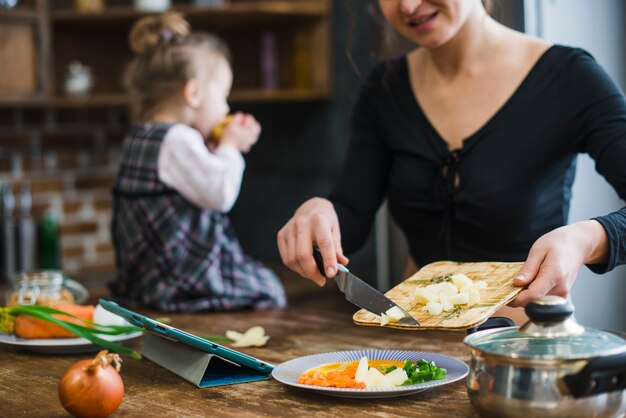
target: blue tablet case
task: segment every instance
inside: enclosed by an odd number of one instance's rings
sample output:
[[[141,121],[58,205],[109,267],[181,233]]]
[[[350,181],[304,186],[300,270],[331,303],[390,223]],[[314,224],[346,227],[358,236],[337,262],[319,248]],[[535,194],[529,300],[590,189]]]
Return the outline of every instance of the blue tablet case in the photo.
[[[169,370],[201,388],[270,379],[269,375],[254,370],[213,354],[207,353],[187,345],[148,333],[145,338],[141,351],[142,355],[159,365]]]
[[[269,374],[273,366],[234,350],[168,326],[121,307],[113,302],[100,299],[99,303],[106,309],[125,318],[134,325],[141,327],[148,331],[141,349],[142,355],[159,365],[182,377],[200,388],[231,384],[265,380],[270,378]]]

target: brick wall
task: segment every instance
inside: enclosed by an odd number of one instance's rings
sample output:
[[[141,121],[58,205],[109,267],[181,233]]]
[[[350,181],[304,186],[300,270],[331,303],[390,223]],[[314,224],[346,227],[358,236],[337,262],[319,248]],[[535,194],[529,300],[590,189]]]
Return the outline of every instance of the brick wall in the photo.
[[[14,192],[18,196],[23,184],[30,184],[33,205],[32,216],[36,222],[40,222],[47,210],[53,208],[59,217],[61,252],[61,267],[68,276],[84,281],[93,276],[111,277],[114,273],[114,254],[109,230],[111,219],[111,189],[119,160],[122,139],[127,126],[125,112],[120,109],[0,109],[0,181],[11,184]],[[20,212],[16,207],[16,216]]]

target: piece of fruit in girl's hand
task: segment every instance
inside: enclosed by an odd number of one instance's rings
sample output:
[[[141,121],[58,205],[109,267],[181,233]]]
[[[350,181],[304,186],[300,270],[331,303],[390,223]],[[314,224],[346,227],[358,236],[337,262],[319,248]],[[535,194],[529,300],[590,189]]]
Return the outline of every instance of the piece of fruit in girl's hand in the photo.
[[[211,131],[211,138],[216,141],[219,141],[221,138],[225,129],[232,120],[234,116],[235,115],[227,115],[224,119],[224,120],[218,123]]]
[[[107,350],[101,350],[94,359],[80,360],[69,367],[60,380],[58,393],[61,404],[70,414],[80,418],[84,417],[101,418],[107,417],[117,410],[123,400],[124,392],[124,385],[119,372],[121,364],[121,358],[116,354],[108,354]]]
[[[58,325],[26,315],[17,315],[15,322],[15,332],[16,336],[26,339],[53,338],[76,338],[75,334]],[[66,304],[53,307],[59,310],[90,321],[93,319],[94,306],[90,305],[82,305]],[[77,324],[84,325],[81,321],[70,317],[55,314],[54,316],[60,319]]]

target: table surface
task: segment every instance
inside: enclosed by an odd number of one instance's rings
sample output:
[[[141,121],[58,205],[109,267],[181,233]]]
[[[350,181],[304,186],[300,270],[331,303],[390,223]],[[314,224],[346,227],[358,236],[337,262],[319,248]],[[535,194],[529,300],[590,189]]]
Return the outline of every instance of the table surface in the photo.
[[[125,358],[121,373],[125,386],[125,397],[114,417],[242,417],[255,416],[282,417],[312,416],[319,417],[364,416],[383,417],[474,417],[478,416],[469,403],[464,380],[405,397],[382,399],[346,399],[327,396],[310,391],[286,386],[275,380],[270,380],[200,389],[176,375],[144,358],[140,360]],[[297,357],[325,352],[369,348],[426,351],[450,356],[469,363],[469,349],[462,342],[465,333],[459,332],[429,331],[408,331],[358,326],[352,323],[351,314],[311,309],[286,308],[274,310],[192,314],[168,314],[172,325],[199,335],[222,335],[229,329],[242,331],[253,325],[262,325],[271,338],[265,347],[240,349],[241,351],[274,364],[278,364]],[[57,386],[64,371],[78,359],[87,358],[89,354],[55,355],[29,353],[14,347],[0,346],[0,417],[61,417],[68,416],[58,401]],[[131,343],[133,347],[139,349],[143,337]],[[152,314],[154,318],[164,314]]]

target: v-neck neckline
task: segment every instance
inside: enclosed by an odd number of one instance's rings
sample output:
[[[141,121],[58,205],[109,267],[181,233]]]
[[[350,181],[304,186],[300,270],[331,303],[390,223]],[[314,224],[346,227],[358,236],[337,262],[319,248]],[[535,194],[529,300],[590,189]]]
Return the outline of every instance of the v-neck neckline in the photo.
[[[416,108],[418,113],[434,136],[437,147],[446,153],[454,153],[463,152],[486,130],[507,110],[524,89],[525,85],[528,84],[543,62],[551,52],[556,49],[559,45],[553,44],[543,51],[521,81],[505,101],[479,128],[469,135],[462,139],[460,148],[449,148],[449,144],[432,123],[421,106],[413,89],[410,77],[409,64],[407,55],[403,55],[403,62],[401,66],[404,72],[406,86],[405,90],[409,96],[409,102]]]

